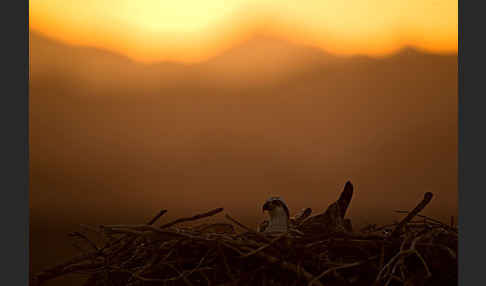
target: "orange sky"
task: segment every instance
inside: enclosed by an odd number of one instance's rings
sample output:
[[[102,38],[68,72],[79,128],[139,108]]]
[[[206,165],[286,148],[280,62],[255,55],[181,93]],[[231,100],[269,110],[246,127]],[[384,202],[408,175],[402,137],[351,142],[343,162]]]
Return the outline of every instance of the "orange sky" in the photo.
[[[127,55],[136,60],[149,62],[164,60],[195,62],[209,58],[257,33],[280,37],[294,42],[315,46],[337,54],[360,54],[379,55],[392,52],[405,45],[410,45],[433,52],[457,52],[458,19],[457,0],[258,0],[180,0],[176,1],[138,0],[30,0],[30,28],[67,43],[93,46],[107,49]]]

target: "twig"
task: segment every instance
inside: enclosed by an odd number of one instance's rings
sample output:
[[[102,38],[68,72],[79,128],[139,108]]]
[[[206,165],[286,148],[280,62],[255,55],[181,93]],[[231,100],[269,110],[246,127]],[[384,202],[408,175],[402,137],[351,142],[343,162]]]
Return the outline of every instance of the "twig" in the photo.
[[[215,215],[223,211],[223,208],[218,208],[208,212],[200,214],[190,217],[185,218],[181,218],[169,223],[163,225],[159,227],[161,228],[167,228],[175,225],[181,223],[185,222],[192,221]]]
[[[392,232],[391,237],[395,237],[399,236],[402,229],[404,225],[405,225],[415,217],[418,213],[424,209],[431,200],[433,196],[434,195],[430,192],[426,192],[423,199],[403,220],[395,227],[395,228]]]
[[[254,250],[249,253],[246,254],[240,257],[244,258],[248,257],[257,253],[271,246],[278,241],[283,238],[288,234],[286,233],[284,233],[271,240],[269,243],[262,246],[257,249]]]
[[[218,250],[221,255],[222,255],[224,266],[227,274],[231,281],[236,284],[236,281],[231,271],[231,269],[228,263],[226,256],[222,247],[221,248],[221,243],[218,243]]]
[[[255,231],[239,222],[227,214],[225,216],[226,218],[234,223],[240,227],[246,230],[251,233],[255,234],[256,235],[263,240],[268,243],[271,243],[271,241],[266,237],[262,234],[258,232]]]
[[[99,250],[95,243],[88,238],[88,237],[83,234],[79,232],[72,232],[68,234],[70,235],[68,236],[74,237],[78,237],[85,241],[92,247],[94,251],[98,252]]]
[[[326,270],[319,275],[314,278],[308,284],[308,286],[311,286],[323,277],[328,274],[337,270],[354,267],[364,264],[368,262],[377,258],[378,258],[378,256],[374,256],[365,260],[347,264],[338,266],[336,267],[330,268]]]
[[[73,258],[72,259],[45,270],[39,273],[33,277],[33,285],[40,285],[47,281],[55,278],[61,276],[70,272],[69,266],[78,264],[92,257],[92,253],[86,253],[88,254],[83,254]]]
[[[166,210],[161,210],[158,214],[147,223],[147,225],[152,225],[154,223],[162,216],[168,211]],[[111,244],[114,245],[116,245],[117,244],[128,236],[124,235],[123,236],[119,238]],[[103,230],[102,226],[99,227]],[[107,247],[105,247],[101,250],[103,250]]]
[[[167,213],[167,210],[164,209],[162,210],[153,218],[146,224],[148,225],[152,225],[162,216],[166,213]]]
[[[447,224],[435,219],[424,215],[418,214],[416,216],[424,219],[425,221],[428,220],[431,222],[435,223],[445,228],[453,231],[456,232],[458,231],[456,227],[452,227],[448,225]],[[403,214],[407,214],[411,212],[410,211],[400,210],[395,210],[394,212]]]
[[[393,265],[395,261],[402,257],[403,256],[408,255],[414,253],[414,250],[410,249],[402,251],[401,251],[391,258],[387,264],[382,268],[378,274],[376,279],[375,280],[376,283],[380,281],[385,271],[391,268],[391,265]]]
[[[277,258],[260,252],[256,254],[256,255],[267,260],[270,263],[276,263],[280,261],[279,265],[282,268],[293,272],[297,275],[302,274],[309,282],[314,280],[314,276],[301,266],[302,267],[298,267],[294,264],[286,261],[281,261]],[[314,284],[318,286],[323,286],[323,284],[319,281],[315,281]]]

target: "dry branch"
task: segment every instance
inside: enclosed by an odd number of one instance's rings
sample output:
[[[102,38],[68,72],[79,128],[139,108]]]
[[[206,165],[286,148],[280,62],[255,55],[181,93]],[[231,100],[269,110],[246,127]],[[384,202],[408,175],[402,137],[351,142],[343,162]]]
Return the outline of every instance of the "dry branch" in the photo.
[[[184,222],[193,221],[208,217],[215,215],[223,211],[223,208],[218,208],[216,209],[215,209],[205,213],[196,215],[191,217],[185,218],[181,218],[169,223],[160,226],[160,228],[168,228]]]
[[[162,210],[146,224],[136,225],[102,225],[98,227],[81,226],[92,234],[105,235],[105,241],[98,247],[88,235],[73,232],[74,235],[90,245],[90,249],[75,258],[39,273],[32,280],[32,286],[38,286],[54,278],[72,273],[82,273],[90,278],[85,286],[106,286],[110,285],[129,286],[176,285],[280,285],[284,286],[299,285],[402,285],[416,279],[427,279],[427,285],[457,285],[457,231],[448,225],[434,219],[412,220],[430,202],[431,196],[428,192],[420,203],[401,222],[382,227],[375,226],[363,232],[322,232],[323,225],[313,227],[296,223],[293,230],[277,235],[271,235],[255,231],[227,214],[225,216],[229,223],[202,224],[191,227],[179,227],[184,223],[203,219],[223,212],[221,208],[193,216],[174,220],[159,227],[153,225],[167,210]],[[342,219],[352,193],[352,186],[348,185],[341,199],[346,201],[342,207],[335,203],[331,205],[334,212],[339,210],[338,219]],[[306,209],[293,220],[302,222],[310,218],[311,209]],[[393,239],[378,230],[393,228]],[[233,232],[233,225],[242,228],[244,232]]]
[[[391,234],[392,237],[396,237],[400,235],[400,231],[401,232],[403,227],[408,223],[420,212],[426,207],[431,200],[433,196],[434,195],[430,192],[426,192],[424,196],[423,200],[397,225]]]

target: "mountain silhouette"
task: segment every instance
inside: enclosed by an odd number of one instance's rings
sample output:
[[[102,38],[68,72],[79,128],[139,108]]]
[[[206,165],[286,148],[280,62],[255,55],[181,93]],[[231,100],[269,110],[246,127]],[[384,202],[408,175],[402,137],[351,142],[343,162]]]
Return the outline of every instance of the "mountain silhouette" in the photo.
[[[319,207],[334,194],[321,191],[327,186],[334,186],[352,177],[358,188],[356,201],[362,204],[350,210],[357,213],[374,205],[389,204],[391,209],[414,203],[424,190],[440,192],[436,205],[447,210],[431,209],[446,217],[456,206],[457,174],[457,56],[429,54],[407,47],[392,55],[376,58],[363,56],[341,57],[276,39],[261,37],[250,39],[209,60],[196,64],[166,63],[142,64],[120,55],[99,49],[66,45],[31,31],[30,129],[31,167],[31,211],[45,217],[59,212],[51,199],[55,196],[58,207],[74,215],[92,207],[112,204],[113,196],[130,203],[135,212],[147,204],[160,207],[160,201],[180,202],[185,197],[198,197],[201,192],[205,194],[195,205],[186,202],[179,210],[213,207],[214,199],[225,202],[225,206],[243,215],[271,190],[276,190],[296,207]]]

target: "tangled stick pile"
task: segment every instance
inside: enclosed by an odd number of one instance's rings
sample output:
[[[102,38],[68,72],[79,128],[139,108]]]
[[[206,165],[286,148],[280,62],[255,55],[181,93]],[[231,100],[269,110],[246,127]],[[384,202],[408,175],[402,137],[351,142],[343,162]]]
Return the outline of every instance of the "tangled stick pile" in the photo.
[[[432,198],[432,193],[426,193],[423,200],[411,212],[399,211],[407,214],[401,222],[381,227],[370,226],[360,231],[345,231],[324,233],[307,228],[303,233],[298,221],[289,232],[276,235],[267,235],[247,227],[226,214],[227,223],[203,224],[193,227],[179,227],[182,223],[204,219],[222,212],[221,208],[188,218],[183,218],[157,227],[153,225],[166,211],[162,211],[146,225],[108,225],[96,227],[81,226],[86,230],[102,237],[102,243],[98,245],[84,233],[77,232],[70,234],[85,243],[86,247],[80,255],[62,264],[46,270],[33,277],[32,285],[40,285],[54,278],[72,273],[84,273],[89,277],[85,286],[112,285],[270,285],[457,285],[457,247],[458,231],[453,224],[449,225],[418,214]]]

